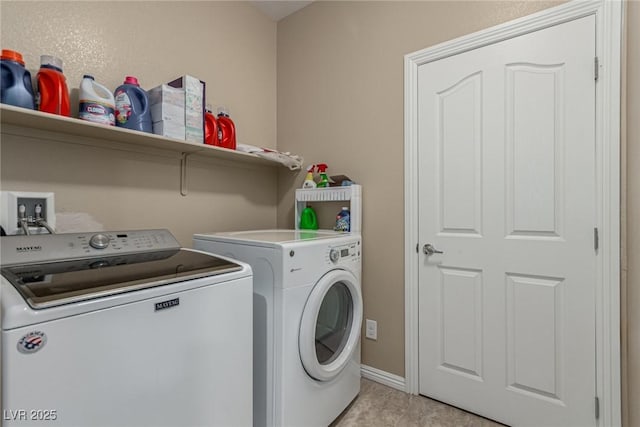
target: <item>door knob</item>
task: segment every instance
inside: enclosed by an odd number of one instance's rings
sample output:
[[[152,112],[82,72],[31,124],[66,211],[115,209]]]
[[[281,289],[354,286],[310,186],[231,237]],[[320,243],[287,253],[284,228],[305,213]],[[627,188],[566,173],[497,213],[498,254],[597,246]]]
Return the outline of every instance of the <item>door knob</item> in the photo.
[[[435,254],[442,254],[445,252],[436,249],[433,245],[429,244],[425,244],[423,247],[423,252],[424,254],[429,256]]]

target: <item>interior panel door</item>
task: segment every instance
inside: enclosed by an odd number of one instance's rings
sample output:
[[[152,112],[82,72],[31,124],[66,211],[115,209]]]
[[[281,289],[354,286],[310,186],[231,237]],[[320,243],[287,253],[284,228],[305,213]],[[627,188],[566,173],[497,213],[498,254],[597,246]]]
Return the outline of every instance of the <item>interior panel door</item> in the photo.
[[[419,241],[444,253],[422,254],[419,276],[419,383],[420,393],[509,425],[520,426],[595,426],[595,310],[596,254],[594,238],[596,196],[595,179],[595,17],[589,16],[419,66],[418,75]]]

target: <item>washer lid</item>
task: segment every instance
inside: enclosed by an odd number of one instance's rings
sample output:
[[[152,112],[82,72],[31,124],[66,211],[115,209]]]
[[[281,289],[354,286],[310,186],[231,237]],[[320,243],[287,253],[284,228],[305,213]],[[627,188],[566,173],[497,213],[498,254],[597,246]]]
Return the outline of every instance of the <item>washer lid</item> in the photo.
[[[173,249],[106,257],[94,257],[76,260],[17,265],[2,268],[1,273],[18,291],[32,308],[37,309],[45,308],[137,290],[203,277],[218,275],[241,270],[243,266],[211,255],[185,249]]]

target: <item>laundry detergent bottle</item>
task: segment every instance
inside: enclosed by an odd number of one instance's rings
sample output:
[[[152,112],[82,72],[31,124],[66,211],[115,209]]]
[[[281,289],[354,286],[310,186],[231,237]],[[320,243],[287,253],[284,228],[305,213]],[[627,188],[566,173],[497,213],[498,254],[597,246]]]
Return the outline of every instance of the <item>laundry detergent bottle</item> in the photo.
[[[205,144],[215,146],[221,146],[218,138],[219,135],[218,122],[215,116],[212,112],[210,105],[207,105],[205,111],[205,136],[204,140]]]
[[[219,107],[218,110],[218,131],[220,146],[226,148],[234,150],[236,149],[236,129],[234,123],[229,116],[228,112],[225,107]]]
[[[136,77],[130,76],[126,76],[123,84],[116,88],[114,93],[116,126],[144,132],[152,133],[152,119],[148,96],[147,92],[141,88]]]
[[[348,207],[342,207],[340,212],[336,215],[336,224],[334,228],[335,231],[350,232],[350,212]]]
[[[89,75],[84,75],[79,90],[79,111],[78,118],[84,120],[105,125],[115,126],[115,115],[114,111],[115,107],[114,97],[110,90],[95,81],[93,76]]]
[[[69,92],[64,74],[62,70],[62,60],[54,56],[48,55],[41,55],[41,65],[37,75],[37,86],[38,92],[36,98],[39,111],[66,116],[70,116],[70,105]]]
[[[25,64],[21,53],[7,49],[2,49],[0,56],[1,79],[0,100],[1,103],[29,109],[35,109],[34,95],[30,72],[25,68]]]
[[[317,218],[316,212],[310,206],[305,208],[301,212],[299,228],[309,230],[316,230],[319,228]]]

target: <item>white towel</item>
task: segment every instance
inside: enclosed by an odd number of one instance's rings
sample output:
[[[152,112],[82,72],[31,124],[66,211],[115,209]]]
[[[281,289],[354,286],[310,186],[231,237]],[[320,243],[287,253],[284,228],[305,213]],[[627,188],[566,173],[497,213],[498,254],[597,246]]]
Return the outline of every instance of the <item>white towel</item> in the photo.
[[[237,143],[236,150],[254,154],[266,159],[280,163],[292,170],[299,170],[302,168],[303,158],[297,155],[292,155],[288,152],[280,152],[275,150],[253,146],[251,145]]]

